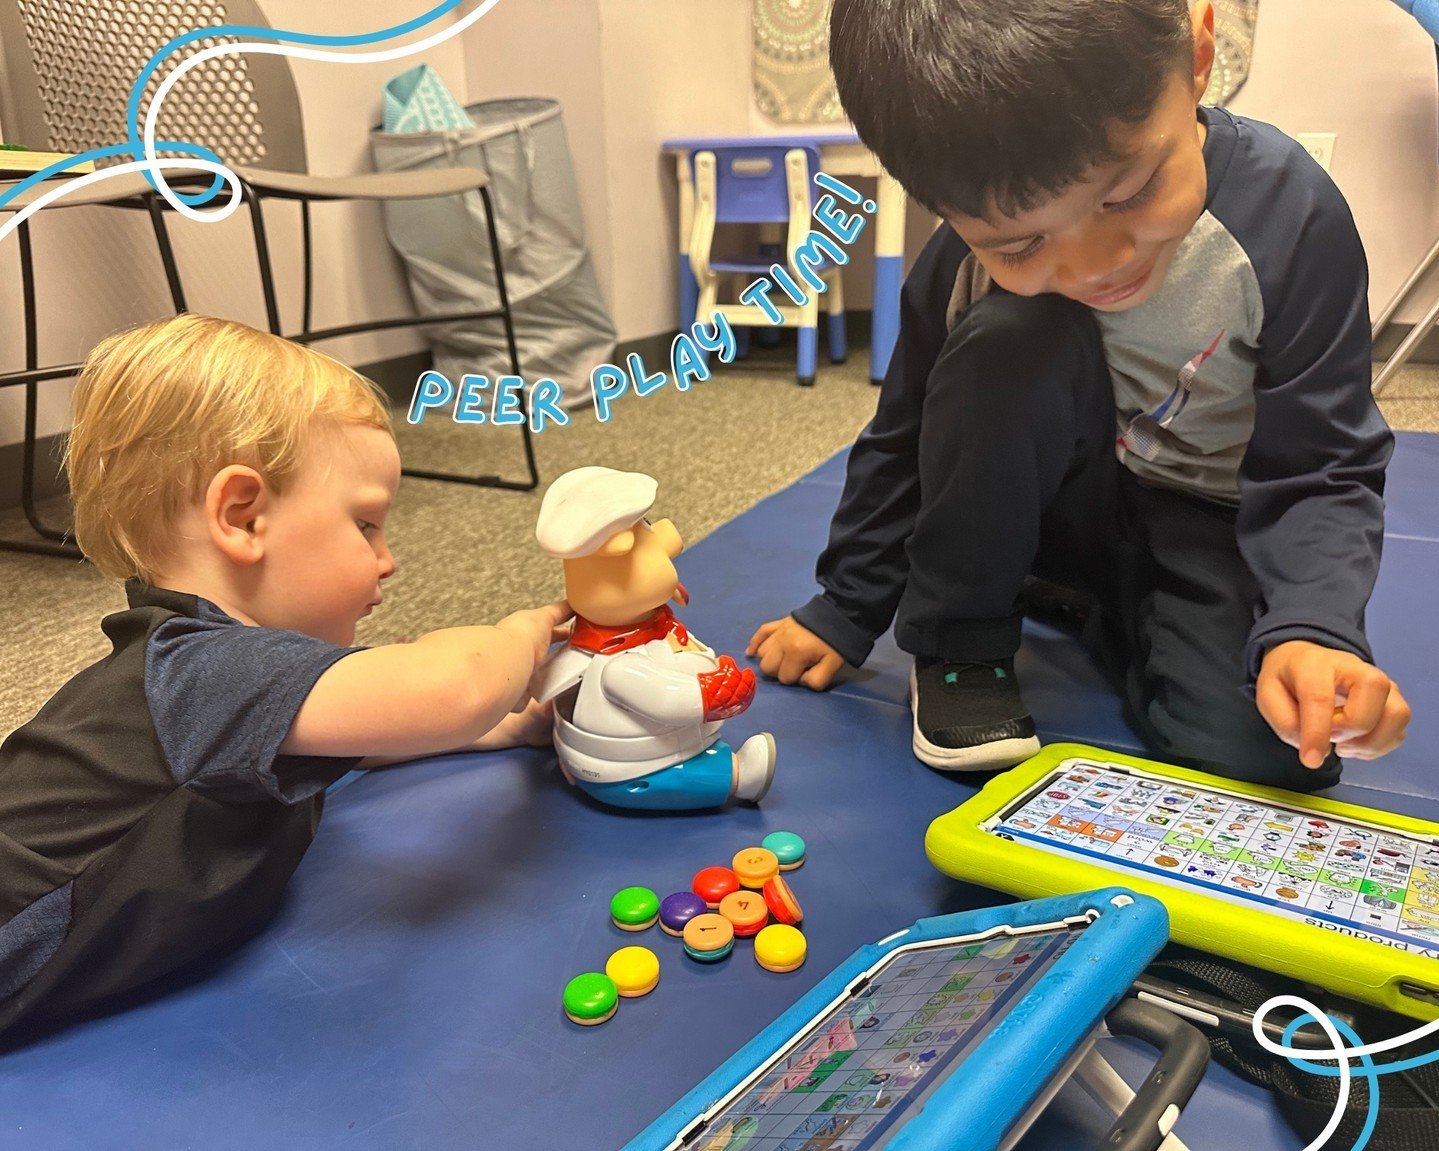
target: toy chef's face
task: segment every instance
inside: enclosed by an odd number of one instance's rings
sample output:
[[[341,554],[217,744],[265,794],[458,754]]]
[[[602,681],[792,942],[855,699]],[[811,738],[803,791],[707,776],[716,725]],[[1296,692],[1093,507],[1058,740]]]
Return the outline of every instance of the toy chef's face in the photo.
[[[672,561],[683,548],[683,541],[672,522],[665,518],[652,524],[643,519],[627,530],[615,534],[596,554],[564,561],[566,598],[578,615],[603,626],[619,627],[640,622],[672,598],[682,605],[688,600]]]

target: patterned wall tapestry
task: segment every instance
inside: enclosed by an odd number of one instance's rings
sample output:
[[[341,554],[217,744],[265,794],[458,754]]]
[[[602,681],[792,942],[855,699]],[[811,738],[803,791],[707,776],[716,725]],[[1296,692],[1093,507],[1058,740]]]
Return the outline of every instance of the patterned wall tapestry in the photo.
[[[754,50],[753,83],[756,103],[761,112],[778,123],[803,123],[844,120],[828,64],[828,22],[832,0],[753,0]]]
[[[1216,57],[1213,71],[1203,102],[1208,104],[1223,105],[1231,99],[1247,79],[1254,48],[1255,28],[1259,0],[1215,0],[1216,24]]]
[[[831,0],[752,0],[754,34],[753,87],[758,110],[777,123],[808,123],[844,120],[827,62],[827,33]],[[1216,0],[1216,60],[1205,103],[1224,104],[1237,92],[1247,78],[1254,45],[1254,32],[1259,0]]]

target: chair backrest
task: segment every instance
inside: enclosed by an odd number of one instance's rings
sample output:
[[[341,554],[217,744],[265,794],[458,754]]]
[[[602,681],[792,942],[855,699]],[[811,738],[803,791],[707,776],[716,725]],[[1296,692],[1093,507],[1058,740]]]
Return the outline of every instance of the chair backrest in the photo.
[[[715,155],[715,218],[718,223],[785,223],[791,219],[790,194],[785,157],[797,147],[747,143],[731,145],[708,146],[703,150]],[[819,170],[819,150],[815,145],[798,148],[806,154],[809,179]]]
[[[224,24],[269,27],[254,0],[179,0],[157,5],[145,0],[5,0],[0,3],[0,42],[9,97],[0,108],[0,129],[8,143],[72,154],[126,140],[126,109],[132,85],[146,63],[170,40],[199,28]],[[190,71],[170,92],[158,118],[157,137],[205,145],[229,163],[295,172],[306,171],[304,138],[297,96],[286,57],[236,54],[215,58]],[[190,44],[168,58],[154,74],[140,103],[141,121],[160,82],[181,60],[220,41],[207,38]],[[123,157],[101,163],[125,162]]]

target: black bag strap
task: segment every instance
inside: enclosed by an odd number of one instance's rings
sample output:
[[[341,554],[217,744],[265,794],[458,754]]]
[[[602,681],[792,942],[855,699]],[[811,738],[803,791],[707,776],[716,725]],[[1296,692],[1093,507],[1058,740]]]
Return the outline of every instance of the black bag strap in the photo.
[[[1251,1014],[1273,996],[1301,994],[1334,1016],[1353,1024],[1367,1043],[1412,1029],[1413,1021],[1329,997],[1290,979],[1171,945],[1149,970],[1174,982],[1229,999]],[[1307,1142],[1316,1138],[1330,1120],[1338,1094],[1338,1079],[1305,1072],[1256,1045],[1235,1039],[1223,1032],[1206,1029],[1213,1057],[1234,1072],[1271,1091],[1284,1118]],[[1439,1146],[1439,1064],[1431,1064],[1406,1072],[1387,1075],[1380,1079],[1380,1112],[1368,1151],[1435,1151]],[[1329,1142],[1338,1150],[1352,1144],[1361,1133],[1368,1111],[1369,1081],[1353,1077],[1344,1118]],[[1377,1064],[1420,1051],[1398,1051],[1376,1058]]]

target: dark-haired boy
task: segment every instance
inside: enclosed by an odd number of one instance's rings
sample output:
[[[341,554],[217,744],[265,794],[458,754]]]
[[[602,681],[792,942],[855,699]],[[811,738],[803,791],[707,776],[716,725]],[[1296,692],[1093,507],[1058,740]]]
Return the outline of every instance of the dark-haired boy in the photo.
[[[1272,127],[1199,105],[1215,57],[1212,4],[1179,0],[835,0],[830,55],[841,99],[864,141],[913,196],[947,221],[926,246],[904,286],[900,338],[873,420],[857,440],[818,575],[823,592],[788,617],[761,625],[749,645],[765,673],[823,690],[843,664],[859,665],[893,618],[898,645],[913,655],[914,752],[941,770],[1009,767],[1039,747],[1012,666],[1031,574],[1087,590],[1094,598],[1086,629],[1121,677],[1129,716],[1158,754],[1240,778],[1308,790],[1337,781],[1341,755],[1372,759],[1402,742],[1410,711],[1396,685],[1372,663],[1363,623],[1381,552],[1384,474],[1393,438],[1372,400],[1365,255],[1342,195],[1299,146]]]

